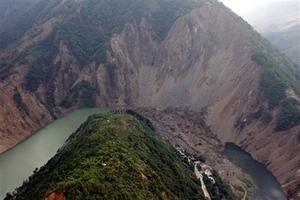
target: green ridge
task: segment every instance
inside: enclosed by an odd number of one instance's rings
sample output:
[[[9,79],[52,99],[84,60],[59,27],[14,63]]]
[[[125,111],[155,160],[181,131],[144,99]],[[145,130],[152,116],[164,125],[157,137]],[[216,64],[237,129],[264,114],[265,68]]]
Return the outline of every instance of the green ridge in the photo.
[[[33,175],[16,191],[16,196],[18,200],[37,199],[43,199],[53,192],[63,193],[66,199],[76,200],[77,199],[122,199],[204,199],[201,191],[200,184],[193,172],[193,167],[182,161],[182,157],[173,146],[154,133],[147,125],[136,118],[132,116],[123,114],[111,114],[103,115],[99,114],[90,116],[86,122],[80,126],[78,130],[70,136],[68,144],[43,166],[39,170],[35,170]]]

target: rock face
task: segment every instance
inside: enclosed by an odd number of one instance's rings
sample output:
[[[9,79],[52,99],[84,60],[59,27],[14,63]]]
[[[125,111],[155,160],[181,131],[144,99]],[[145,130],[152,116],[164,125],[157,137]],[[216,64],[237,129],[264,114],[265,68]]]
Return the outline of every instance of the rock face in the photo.
[[[295,134],[299,126],[284,133],[273,133],[275,121],[267,125],[253,120],[251,115],[257,108],[257,102],[260,68],[255,62],[251,61],[252,47],[250,39],[240,26],[225,12],[213,6],[205,6],[192,12],[177,20],[164,41],[159,44],[155,43],[151,37],[151,27],[143,20],[140,25],[127,25],[121,34],[114,36],[111,41],[116,58],[120,63],[125,62],[126,68],[132,68],[138,72],[134,77],[138,77],[139,93],[138,97],[134,104],[141,107],[149,105],[160,107],[175,106],[190,106],[195,109],[208,107],[207,123],[223,142],[234,142],[242,147],[256,159],[268,167],[282,183],[295,178],[296,171],[300,168],[299,157],[297,153],[300,147]],[[237,121],[241,121],[243,128],[236,126]]]
[[[0,85],[1,96],[0,99],[1,104],[0,117],[0,139],[0,153],[14,146],[18,143],[23,140],[27,137],[32,133],[40,128],[53,121],[53,117],[45,107],[45,106],[40,103],[37,98],[28,92],[22,91],[20,93],[22,100],[26,106],[25,110],[16,104],[16,103],[12,97],[15,92],[13,87],[1,84]]]
[[[66,198],[62,195],[64,194],[58,193],[53,193],[49,195],[45,200],[65,200]]]
[[[30,64],[17,65],[5,73],[1,74],[0,97],[1,104],[0,117],[1,122],[0,133],[1,140],[0,147],[0,153],[12,147],[25,138],[31,133],[53,120],[54,115],[58,116],[80,106],[80,98],[87,94],[80,87],[87,82],[93,93],[97,106],[129,106],[146,107],[151,106],[159,108],[174,107],[189,107],[195,110],[207,109],[206,122],[222,142],[234,142],[250,153],[256,159],[268,167],[283,185],[288,193],[289,184],[300,179],[299,171],[300,159],[297,153],[300,149],[300,144],[297,140],[297,126],[284,132],[273,133],[276,121],[276,117],[268,124],[253,119],[252,115],[261,104],[266,105],[268,100],[260,98],[259,79],[262,67],[251,59],[255,48],[252,37],[244,27],[229,13],[221,7],[211,3],[207,3],[202,6],[194,9],[176,20],[166,35],[161,41],[156,39],[153,25],[145,16],[139,21],[127,22],[121,31],[113,35],[109,40],[110,46],[106,52],[106,63],[93,62],[83,65],[64,41],[60,41],[58,50],[50,64],[45,64],[43,70],[51,75],[42,80],[35,91],[28,92],[24,88],[24,80],[30,70]],[[6,57],[25,48],[28,44],[41,41],[49,35],[53,29],[54,25],[60,18],[48,20],[48,25],[42,24],[28,30],[20,42],[1,51],[1,58]],[[17,90],[20,94],[22,101],[28,109],[18,106],[13,98]],[[299,99],[292,89],[288,88],[287,94]],[[279,108],[275,108],[271,111],[274,116],[278,116]],[[76,101],[70,102],[71,97],[77,97]],[[48,109],[41,102],[51,105]],[[32,59],[28,55],[27,60]],[[60,109],[61,113],[55,110]]]

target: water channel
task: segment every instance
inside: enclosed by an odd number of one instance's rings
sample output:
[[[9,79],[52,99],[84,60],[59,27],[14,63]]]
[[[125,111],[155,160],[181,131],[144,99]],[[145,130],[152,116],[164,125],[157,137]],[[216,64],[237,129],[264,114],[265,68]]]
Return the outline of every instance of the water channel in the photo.
[[[86,120],[89,115],[97,113],[105,113],[113,109],[105,107],[100,108],[84,109],[79,109],[56,121],[37,132],[29,138],[10,150],[0,155],[0,199],[4,199],[6,192],[11,192],[30,176],[36,167],[41,167],[49,160],[64,143],[71,133],[72,133]],[[247,153],[232,143],[227,143],[223,153],[229,157],[235,159],[240,166],[253,178],[257,187],[253,192],[253,196],[255,200],[287,200],[276,178],[261,164],[253,159],[250,154]]]
[[[71,133],[72,133],[86,120],[88,116],[97,113],[105,113],[112,110],[111,108],[101,107],[102,108],[79,109],[56,121],[45,127],[15,147],[8,151],[0,155],[0,199],[4,199],[6,192],[12,192],[17,187],[21,185],[23,181],[27,179],[32,173],[36,167],[40,167],[44,165],[57,151],[64,143]]]
[[[256,200],[287,200],[287,199],[282,190],[280,184],[277,180],[275,176],[269,171],[260,163],[252,158],[250,154],[244,151],[233,143],[226,143],[225,148],[223,154],[236,161],[238,165],[250,175],[255,183],[256,187],[253,191],[253,199]]]

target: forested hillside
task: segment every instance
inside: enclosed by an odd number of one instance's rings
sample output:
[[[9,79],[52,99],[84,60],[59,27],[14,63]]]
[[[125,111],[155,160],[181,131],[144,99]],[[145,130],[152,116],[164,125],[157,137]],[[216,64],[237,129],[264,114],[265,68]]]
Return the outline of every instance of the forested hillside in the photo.
[[[32,0],[19,5],[17,1],[0,0],[1,9],[0,20],[0,101],[3,109],[0,109],[0,152],[6,151],[43,126],[77,108],[101,106],[122,107],[131,107],[163,109],[186,108],[196,111],[205,111],[205,116],[201,116],[202,122],[220,140],[220,144],[230,141],[235,143],[271,170],[286,190],[296,181],[300,181],[300,175],[296,173],[299,160],[300,141],[298,141],[300,125],[300,84],[299,67],[259,34],[245,21],[216,0],[87,0]],[[191,138],[183,129],[182,137],[188,145],[192,145]],[[192,147],[198,150],[200,146]]]
[[[123,114],[112,114],[100,115],[90,116],[86,122],[80,126],[76,132],[71,135],[67,143],[45,166],[35,170],[33,175],[18,188],[15,194],[18,200],[32,199],[41,200],[52,195],[62,196],[67,199],[73,200],[80,199],[204,199],[199,182],[193,172],[194,167],[193,163],[184,162],[183,158],[175,148],[168,142],[163,140],[145,123],[132,116]]]

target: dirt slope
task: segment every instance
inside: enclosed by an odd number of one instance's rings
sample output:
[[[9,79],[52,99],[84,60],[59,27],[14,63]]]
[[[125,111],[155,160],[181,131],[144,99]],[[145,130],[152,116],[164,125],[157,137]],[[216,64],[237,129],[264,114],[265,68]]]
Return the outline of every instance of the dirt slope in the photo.
[[[248,33],[229,13],[217,6],[208,4],[190,12],[186,15],[177,19],[163,41],[156,40],[154,30],[149,21],[144,17],[140,22],[127,23],[122,31],[118,34],[114,34],[110,41],[111,47],[106,53],[108,64],[118,66],[112,70],[103,64],[92,62],[83,67],[62,40],[59,46],[59,51],[56,56],[53,65],[60,63],[60,67],[54,68],[50,85],[41,84],[36,92],[32,93],[23,91],[24,77],[29,69],[28,65],[14,67],[14,71],[5,76],[0,86],[1,94],[0,101],[3,101],[3,106],[0,112],[2,126],[0,131],[1,141],[0,153],[15,145],[31,133],[53,120],[50,113],[40,102],[45,102],[48,94],[53,94],[56,107],[61,109],[62,114],[74,108],[65,109],[59,106],[63,99],[74,86],[84,80],[90,83],[93,88],[97,88],[95,96],[97,105],[128,106],[146,107],[151,106],[159,108],[186,106],[196,110],[207,109],[206,122],[222,142],[232,141],[239,145],[268,167],[285,187],[289,188],[288,183],[300,179],[298,171],[300,166],[298,153],[300,145],[296,138],[299,126],[282,133],[273,133],[275,121],[265,124],[252,119],[250,115],[258,109],[259,84],[260,66],[251,60],[254,47]],[[22,99],[28,107],[30,114],[23,115],[13,102],[14,87],[19,88]],[[274,115],[278,114],[278,109],[272,111]],[[19,47],[25,44],[23,39]],[[12,51],[7,51],[2,54],[8,54]],[[45,30],[42,34],[49,33]]]

